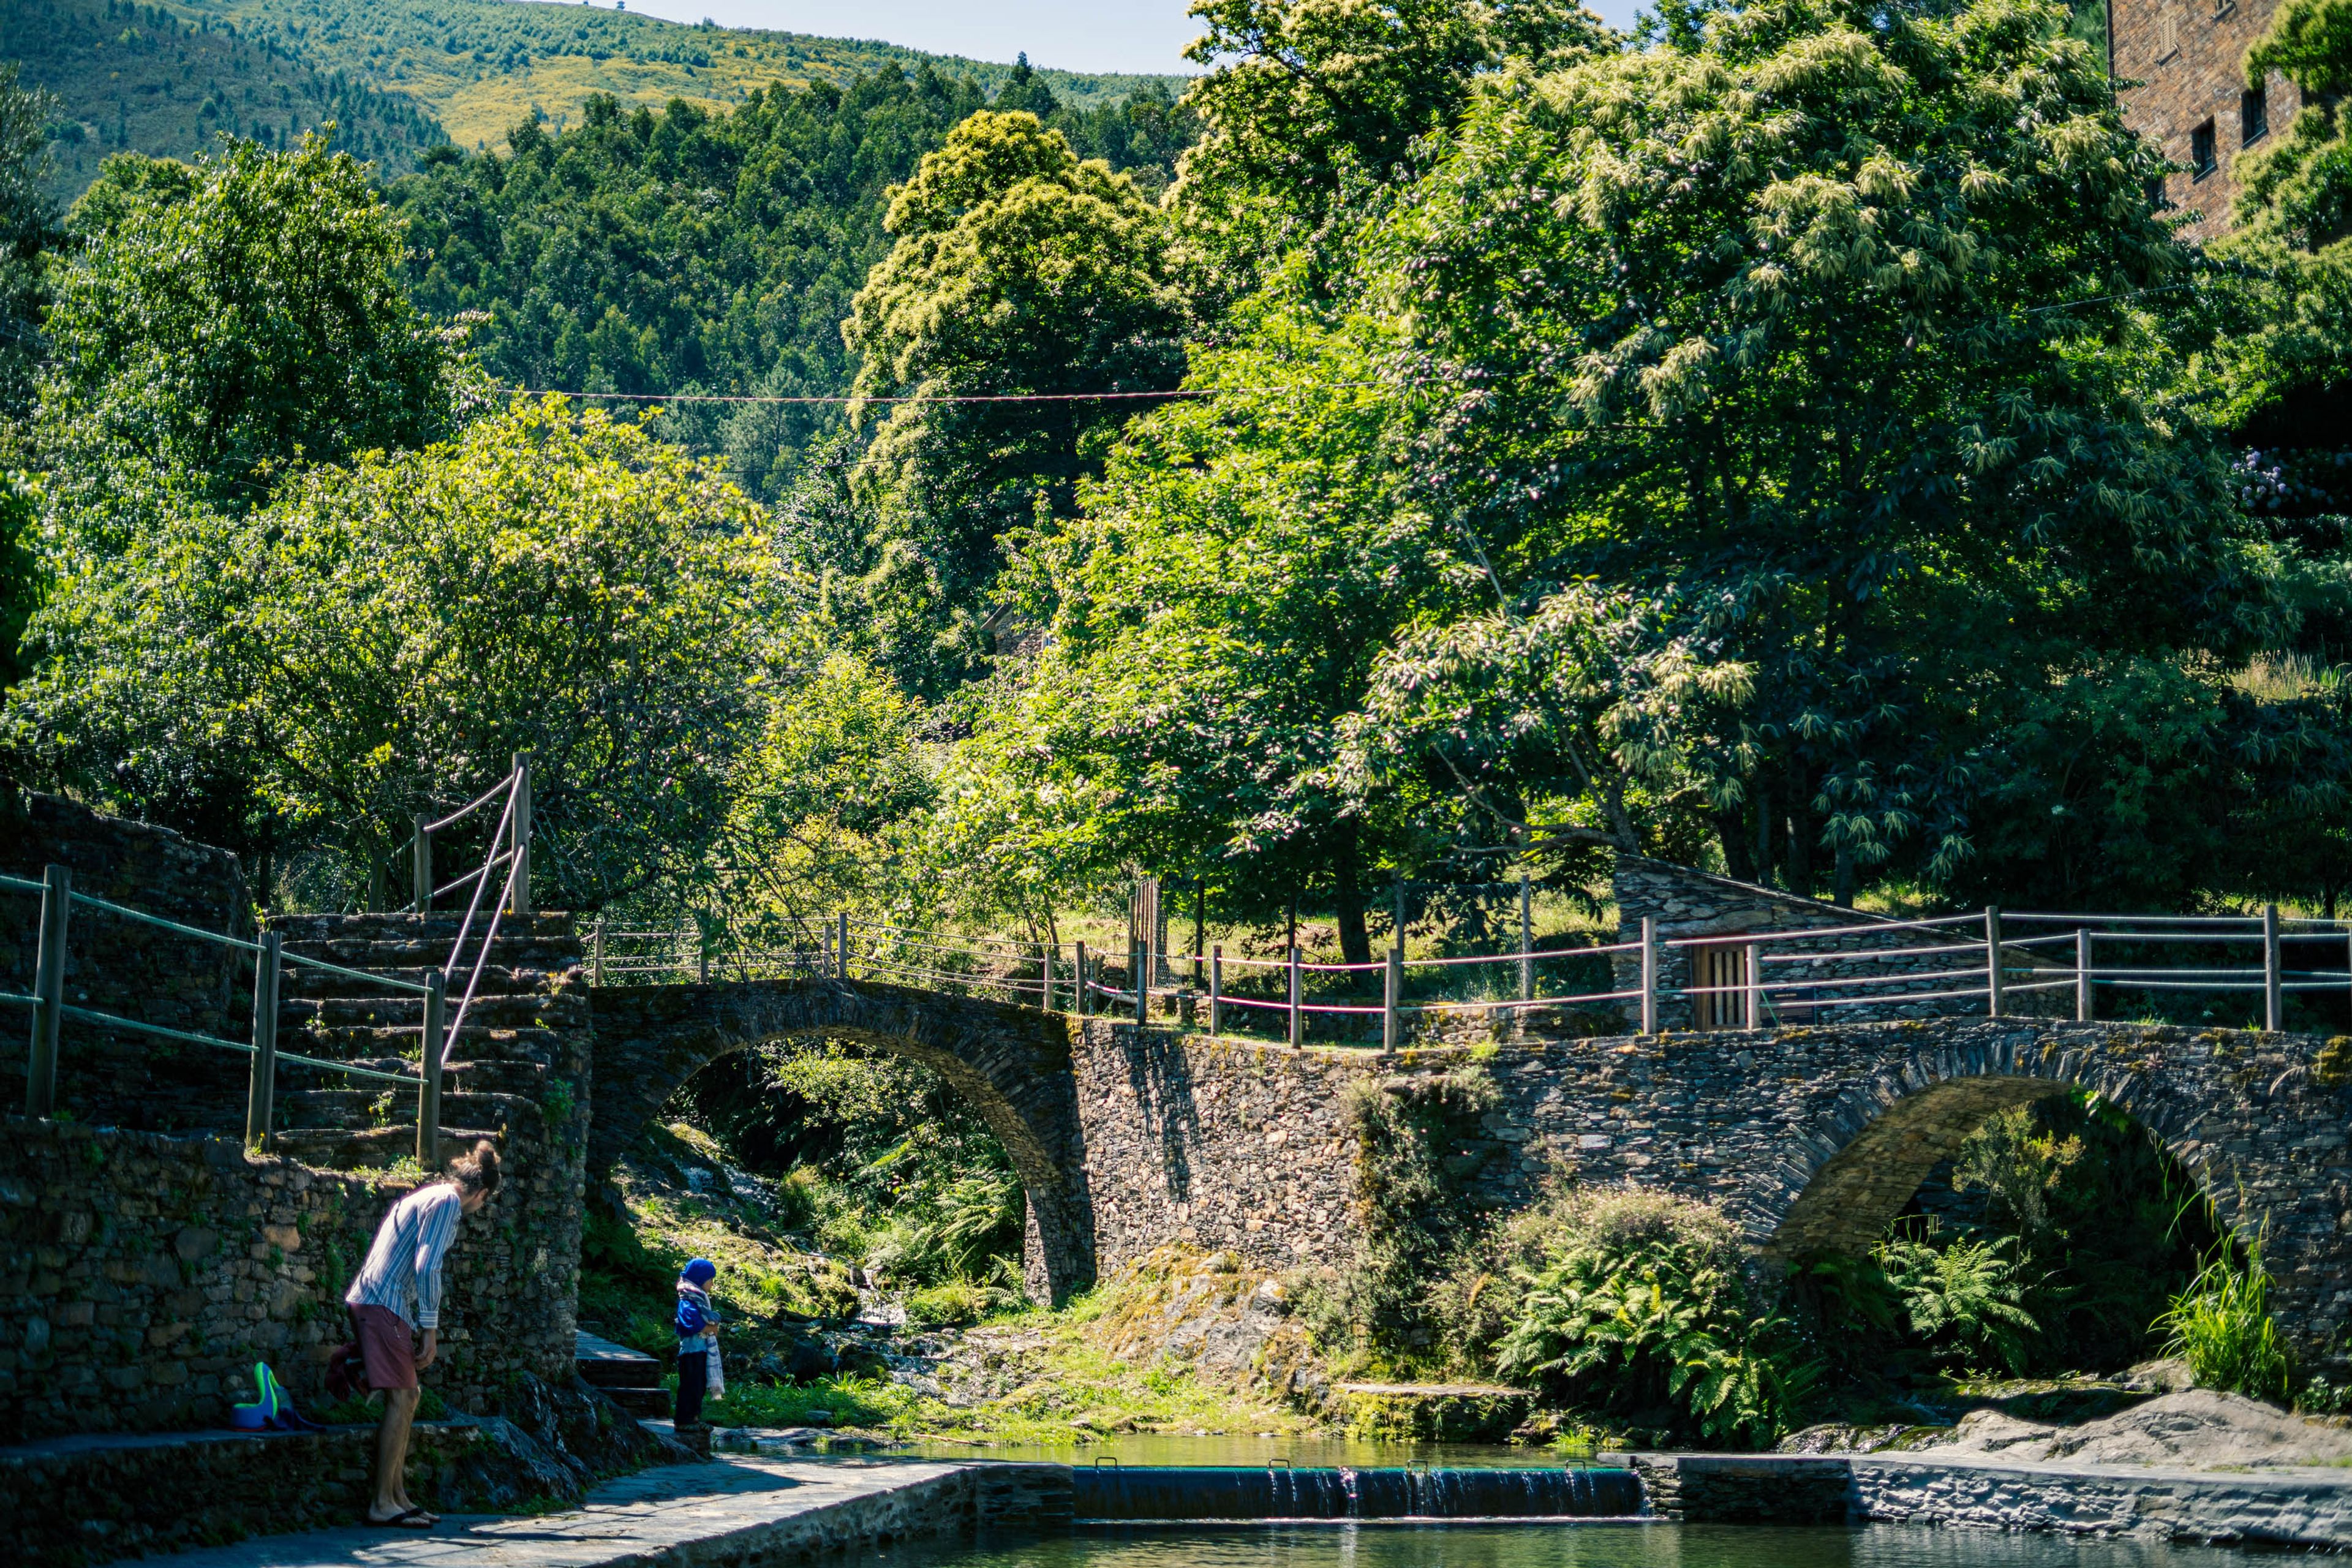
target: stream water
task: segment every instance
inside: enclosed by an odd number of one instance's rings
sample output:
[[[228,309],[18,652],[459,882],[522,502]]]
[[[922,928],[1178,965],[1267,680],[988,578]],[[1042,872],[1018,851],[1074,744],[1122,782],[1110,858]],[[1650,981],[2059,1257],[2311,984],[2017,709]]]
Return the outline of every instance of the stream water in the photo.
[[[1034,1461],[1085,1467],[1115,1463],[1124,1467],[1224,1467],[1258,1468],[1284,1463],[1302,1468],[1377,1468],[1425,1465],[1445,1468],[1556,1468],[1561,1460],[1545,1449],[1452,1443],[1365,1442],[1334,1437],[1147,1435],[1109,1435],[1082,1445],[957,1444],[923,1439],[889,1447],[890,1457],[953,1460],[989,1459]]]
[[[904,1546],[847,1559],[861,1568],[2244,1568],[2244,1554],[2218,1548],[1887,1525],[1844,1528],[1793,1528],[1589,1522],[1433,1524],[1349,1522],[1217,1528],[1094,1528],[1010,1544]]]

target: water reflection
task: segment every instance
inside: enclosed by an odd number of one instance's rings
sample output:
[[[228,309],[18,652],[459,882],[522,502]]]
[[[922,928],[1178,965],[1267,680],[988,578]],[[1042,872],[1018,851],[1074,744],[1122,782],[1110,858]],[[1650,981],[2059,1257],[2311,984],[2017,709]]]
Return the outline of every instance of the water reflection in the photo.
[[[861,1568],[2245,1568],[2244,1555],[2217,1548],[1890,1525],[1842,1529],[1601,1523],[1496,1525],[1349,1522],[1224,1529],[1098,1529],[1009,1544],[899,1548],[850,1559]]]

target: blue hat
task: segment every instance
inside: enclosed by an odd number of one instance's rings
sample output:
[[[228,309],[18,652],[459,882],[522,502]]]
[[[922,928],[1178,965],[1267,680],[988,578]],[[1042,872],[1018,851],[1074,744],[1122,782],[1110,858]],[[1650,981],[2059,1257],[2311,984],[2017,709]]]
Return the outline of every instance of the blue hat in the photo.
[[[709,1259],[698,1258],[690,1261],[681,1271],[680,1279],[698,1286],[707,1285],[715,1276],[718,1267]]]

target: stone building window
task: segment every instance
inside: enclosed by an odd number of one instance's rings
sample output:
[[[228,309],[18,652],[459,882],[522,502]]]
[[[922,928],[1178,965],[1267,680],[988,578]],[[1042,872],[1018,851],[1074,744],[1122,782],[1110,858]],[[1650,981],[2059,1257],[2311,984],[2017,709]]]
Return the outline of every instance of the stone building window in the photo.
[[[2215,172],[2217,165],[2216,130],[2214,120],[2209,118],[2192,131],[2190,162],[2193,175],[2200,180]]]
[[[2250,145],[2268,132],[2265,87],[2258,86],[2241,93],[2241,114],[2242,145]]]
[[[2168,6],[2159,17],[2158,57],[2159,62],[2172,58],[2179,52],[2179,33],[2178,16]]]

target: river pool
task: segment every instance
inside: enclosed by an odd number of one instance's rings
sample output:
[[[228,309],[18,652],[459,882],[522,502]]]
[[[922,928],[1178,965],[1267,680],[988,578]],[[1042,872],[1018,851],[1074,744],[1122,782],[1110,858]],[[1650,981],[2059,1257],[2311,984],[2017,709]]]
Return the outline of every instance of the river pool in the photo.
[[[860,1568],[2245,1568],[2245,1553],[2218,1548],[1898,1525],[1807,1528],[1572,1521],[1516,1524],[1341,1521],[1327,1524],[1168,1528],[1097,1527],[1013,1543],[904,1546],[848,1558]]]

